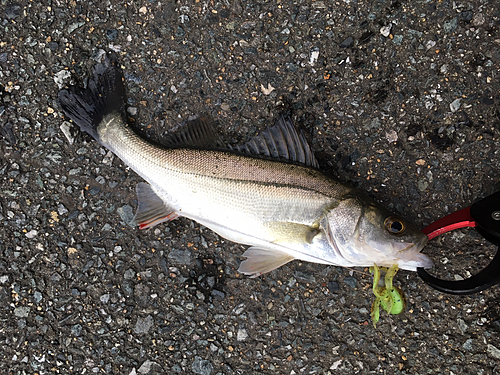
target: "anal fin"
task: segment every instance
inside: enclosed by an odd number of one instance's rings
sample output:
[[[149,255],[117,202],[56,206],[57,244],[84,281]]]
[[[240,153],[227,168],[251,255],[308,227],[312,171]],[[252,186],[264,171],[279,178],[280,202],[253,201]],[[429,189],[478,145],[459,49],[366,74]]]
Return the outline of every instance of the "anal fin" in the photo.
[[[136,189],[138,201],[138,207],[134,218],[134,222],[139,225],[139,229],[144,229],[152,227],[162,222],[174,220],[178,216],[174,209],[166,205],[162,199],[160,198],[149,184],[140,182],[137,185]]]
[[[253,246],[246,250],[243,256],[247,258],[240,265],[238,272],[248,275],[253,278],[260,276],[260,275],[271,271],[295,259],[293,256],[280,251],[270,250]]]

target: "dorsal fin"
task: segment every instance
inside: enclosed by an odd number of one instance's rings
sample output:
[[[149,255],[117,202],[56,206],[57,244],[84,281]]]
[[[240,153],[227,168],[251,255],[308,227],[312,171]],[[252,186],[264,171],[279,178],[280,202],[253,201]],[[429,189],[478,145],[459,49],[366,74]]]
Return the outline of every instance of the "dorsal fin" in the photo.
[[[254,137],[244,145],[233,146],[232,150],[242,153],[253,155],[282,159],[291,161],[301,163],[307,166],[318,168],[319,165],[303,133],[298,133],[291,121],[290,117],[286,116],[282,116],[274,126],[266,128],[262,133]]]
[[[278,119],[274,126],[266,128],[262,133],[254,137],[249,141],[243,145],[229,146],[230,150],[249,155],[273,158],[300,163],[317,169],[319,165],[302,131],[298,133],[288,116],[283,116]],[[222,141],[213,121],[209,116],[203,114],[191,118],[172,129],[162,143],[165,147],[172,148],[179,148],[184,147],[206,149],[222,149]]]
[[[220,146],[221,142],[220,136],[215,127],[214,121],[208,115],[201,114],[201,115],[192,117],[170,130],[166,137],[162,142],[163,145],[169,148],[179,148],[183,147],[196,148],[207,148],[212,149]]]

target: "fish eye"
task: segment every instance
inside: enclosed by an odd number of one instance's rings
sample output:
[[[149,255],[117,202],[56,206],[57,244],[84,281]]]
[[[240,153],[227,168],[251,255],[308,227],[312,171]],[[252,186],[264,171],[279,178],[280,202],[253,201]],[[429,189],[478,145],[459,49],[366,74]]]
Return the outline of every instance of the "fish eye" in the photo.
[[[405,225],[403,221],[401,219],[393,217],[389,217],[385,219],[384,224],[384,225],[386,229],[389,233],[398,235],[399,234],[403,233],[405,229]]]

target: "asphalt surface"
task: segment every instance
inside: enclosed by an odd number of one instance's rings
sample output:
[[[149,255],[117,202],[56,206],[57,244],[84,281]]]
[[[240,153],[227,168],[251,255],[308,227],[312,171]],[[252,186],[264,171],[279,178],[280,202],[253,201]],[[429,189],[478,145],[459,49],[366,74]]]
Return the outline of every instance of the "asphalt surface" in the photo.
[[[136,205],[134,185],[141,179],[63,117],[55,101],[58,89],[72,83],[83,84],[101,51],[116,50],[125,73],[130,117],[138,131],[159,142],[167,130],[194,114],[210,113],[230,143],[244,142],[287,111],[309,138],[323,170],[370,193],[388,207],[400,212],[421,227],[500,189],[500,94],[500,7],[497,0],[447,1],[184,1],[100,2],[72,0],[41,2],[0,2],[0,335],[0,372],[5,374],[94,373],[127,374],[492,374],[500,372],[500,311],[498,286],[473,296],[447,296],[425,286],[415,273],[400,271],[394,281],[406,292],[408,307],[402,315],[389,317],[384,312],[376,330],[370,322],[371,277],[359,272],[296,261],[254,280],[236,273],[244,247],[224,240],[198,224],[183,218],[142,232],[130,225]],[[496,250],[472,230],[462,230],[434,241],[423,250],[436,262],[434,273],[453,280],[473,274],[488,263]]]

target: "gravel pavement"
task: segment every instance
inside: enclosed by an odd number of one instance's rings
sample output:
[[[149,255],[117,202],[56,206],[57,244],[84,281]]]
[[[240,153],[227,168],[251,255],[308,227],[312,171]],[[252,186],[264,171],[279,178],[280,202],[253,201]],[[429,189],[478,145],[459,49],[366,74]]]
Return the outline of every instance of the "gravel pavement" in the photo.
[[[137,130],[159,143],[167,130],[194,114],[210,113],[230,144],[246,141],[286,112],[308,136],[322,169],[368,192],[387,206],[414,220],[421,227],[500,189],[500,6],[497,0],[448,1],[280,0],[247,2],[242,0],[136,1],[0,1],[0,299],[0,373],[5,374],[358,374],[498,374],[500,370],[500,295],[498,286],[473,296],[449,296],[428,288],[413,272],[400,271],[394,282],[405,290],[408,306],[403,314],[389,318],[384,312],[376,330],[370,322],[371,282],[366,269],[351,270],[296,261],[253,280],[237,273],[244,246],[231,243],[192,221],[183,218],[142,232],[130,225],[136,205],[135,186],[141,179],[90,137],[65,120],[56,102],[57,91],[68,84],[84,84],[89,70],[103,51],[117,51],[128,89],[128,112]],[[497,251],[472,230],[462,230],[432,241],[424,250],[436,263],[435,274],[452,279],[464,278],[485,266]]]

